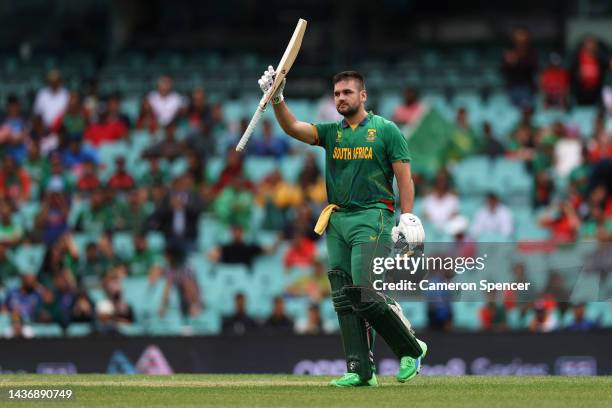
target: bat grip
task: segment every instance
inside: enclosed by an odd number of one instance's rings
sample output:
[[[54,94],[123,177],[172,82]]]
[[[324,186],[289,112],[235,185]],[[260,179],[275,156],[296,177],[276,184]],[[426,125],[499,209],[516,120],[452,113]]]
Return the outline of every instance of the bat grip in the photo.
[[[263,109],[260,104],[255,112],[247,128],[241,138],[237,146],[236,147],[236,151],[243,151],[255,128],[262,115],[265,110],[265,104]]]

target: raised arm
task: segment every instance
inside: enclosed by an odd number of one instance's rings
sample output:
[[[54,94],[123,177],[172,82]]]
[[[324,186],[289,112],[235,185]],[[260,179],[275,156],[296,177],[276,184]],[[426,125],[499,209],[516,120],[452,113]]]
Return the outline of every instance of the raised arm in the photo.
[[[305,143],[314,144],[316,140],[316,128],[311,124],[297,120],[286,104],[283,99],[280,103],[273,105],[275,115],[279,124],[285,133],[294,138]]]
[[[270,101],[273,106],[274,112],[278,122],[285,133],[294,138],[305,143],[311,144],[315,143],[317,136],[315,127],[309,123],[297,120],[284,101],[283,91],[286,84],[286,78],[274,93]],[[275,76],[275,72],[272,66],[269,66],[257,83],[265,94],[273,84]]]

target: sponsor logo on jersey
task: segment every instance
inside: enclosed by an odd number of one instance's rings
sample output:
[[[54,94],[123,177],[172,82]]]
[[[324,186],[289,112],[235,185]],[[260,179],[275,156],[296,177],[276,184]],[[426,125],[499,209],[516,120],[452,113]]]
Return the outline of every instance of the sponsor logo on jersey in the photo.
[[[336,143],[340,143],[342,140],[342,131],[338,130],[337,132],[336,139]]]

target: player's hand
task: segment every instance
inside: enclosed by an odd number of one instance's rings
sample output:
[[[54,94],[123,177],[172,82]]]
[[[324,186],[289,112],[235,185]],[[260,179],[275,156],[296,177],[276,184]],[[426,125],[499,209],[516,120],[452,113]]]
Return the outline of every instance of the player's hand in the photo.
[[[261,77],[258,82],[261,89],[264,94],[271,88],[275,78],[276,73],[272,66],[268,66],[268,68]],[[271,100],[272,104],[278,104],[284,100],[283,93],[282,94],[286,81],[284,78],[282,82],[272,96]]]
[[[392,236],[393,242],[397,242],[401,233],[409,243],[416,244],[422,243],[425,238],[425,234],[423,226],[420,219],[416,215],[409,213],[405,213],[400,216],[400,220],[398,225],[392,228],[391,234]]]

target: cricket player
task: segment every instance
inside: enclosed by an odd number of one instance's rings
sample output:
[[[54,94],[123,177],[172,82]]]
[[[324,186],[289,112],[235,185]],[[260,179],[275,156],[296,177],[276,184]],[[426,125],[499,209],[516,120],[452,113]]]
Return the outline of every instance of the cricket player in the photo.
[[[335,123],[312,124],[297,120],[284,101],[283,92],[286,81],[282,83],[271,99],[276,117],[284,132],[302,142],[323,147],[326,152],[326,185],[329,204],[322,212],[315,229],[321,235],[325,230],[330,267],[329,276],[334,307],[337,313],[347,365],[347,373],[330,384],[338,387],[377,386],[372,350],[374,331],[383,338],[400,360],[400,368],[396,380],[403,382],[410,380],[419,372],[421,360],[427,352],[426,344],[416,338],[398,303],[385,294],[373,291],[371,282],[373,256],[388,256],[394,242],[401,238],[413,245],[422,244],[425,232],[418,217],[412,214],[414,192],[407,141],[394,123],[365,110],[367,95],[363,76],[356,71],[345,71],[333,76],[335,106],[344,119]],[[270,65],[258,82],[264,94],[271,87],[276,73]],[[394,175],[398,182],[401,213],[399,224],[395,227],[395,197],[392,185]]]

